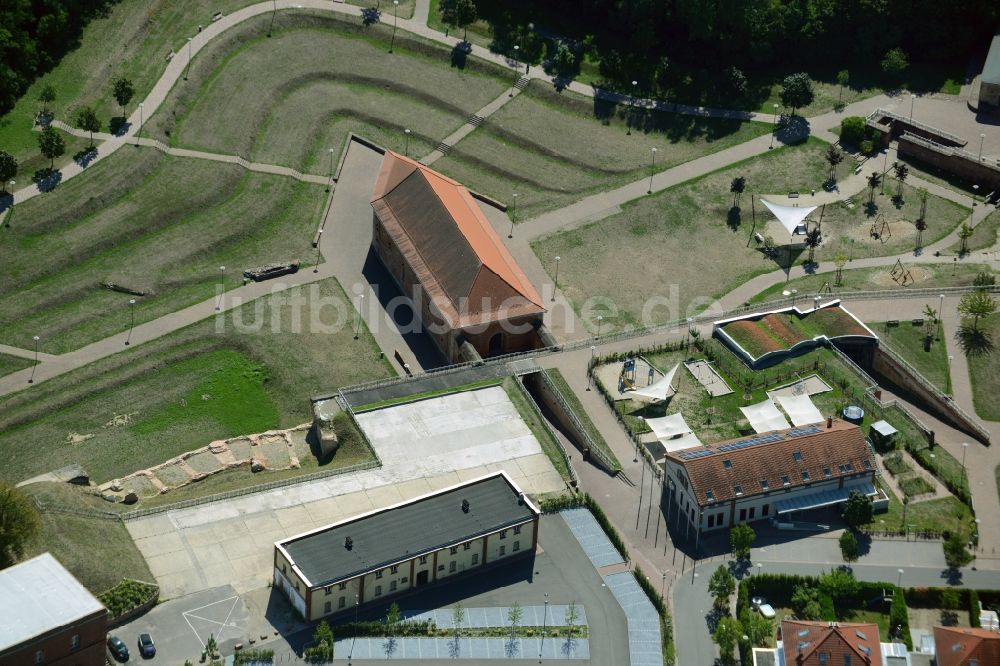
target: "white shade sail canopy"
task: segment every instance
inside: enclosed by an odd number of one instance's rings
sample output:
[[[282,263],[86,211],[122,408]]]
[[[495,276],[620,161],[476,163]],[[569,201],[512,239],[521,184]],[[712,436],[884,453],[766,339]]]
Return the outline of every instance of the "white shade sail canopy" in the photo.
[[[817,208],[816,206],[808,207],[795,207],[782,205],[769,202],[761,198],[761,203],[771,211],[791,236],[800,233],[804,234],[805,230],[804,219]]]
[[[685,421],[681,413],[677,413],[660,418],[651,418],[645,420],[653,432],[661,442],[674,437],[692,432],[692,430]]]
[[[821,413],[815,406],[808,395],[803,394],[801,395],[778,395],[776,398],[781,407],[788,415],[794,426],[801,426],[823,422],[824,419]]]
[[[673,452],[687,449],[704,447],[702,443],[693,432],[688,432],[679,437],[663,441],[663,444],[667,452]]]
[[[645,402],[654,403],[662,402],[676,393],[672,385],[673,379],[681,363],[677,363],[672,369],[657,381],[644,387],[635,389],[628,392],[628,397]]]
[[[770,399],[759,403],[740,408],[754,430],[759,433],[788,429],[790,426],[782,414]]]

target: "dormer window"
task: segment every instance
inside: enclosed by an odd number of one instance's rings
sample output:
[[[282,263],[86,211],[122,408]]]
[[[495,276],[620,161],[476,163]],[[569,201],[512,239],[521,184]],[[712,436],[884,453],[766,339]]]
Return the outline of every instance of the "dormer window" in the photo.
[[[706,492],[706,496],[708,501],[713,502],[715,501],[715,496],[713,490],[707,490]]]
[[[801,474],[803,481],[809,481],[810,479],[810,475],[808,471],[804,470],[801,473]]]
[[[728,470],[732,469],[733,465],[730,459],[724,459],[723,464],[724,468]]]
[[[781,478],[782,484],[785,486],[790,485],[790,477],[787,475],[782,475]]]
[[[735,484],[734,487],[734,491],[735,495],[739,496],[743,495],[743,491],[742,486],[741,484]]]
[[[761,479],[760,481],[760,485],[762,489],[766,491],[767,490],[769,489],[769,483],[767,479]]]
[[[793,454],[793,459],[797,462],[802,462],[802,455],[801,451],[795,451]]]
[[[823,469],[823,473],[824,477],[828,477],[832,476],[832,471],[830,467],[824,467]]]

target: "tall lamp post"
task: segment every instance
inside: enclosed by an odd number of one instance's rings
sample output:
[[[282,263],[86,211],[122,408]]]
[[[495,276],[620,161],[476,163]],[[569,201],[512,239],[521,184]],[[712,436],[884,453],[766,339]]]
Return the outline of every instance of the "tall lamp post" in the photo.
[[[14,192],[14,188],[16,184],[16,180],[10,180],[9,183],[11,199],[10,211],[7,216],[5,226],[9,228],[11,220],[13,216],[14,207],[15,199]]]
[[[33,383],[33,379],[38,362],[38,348],[39,336],[33,336],[34,348],[34,352],[35,362],[32,368],[31,374],[28,381],[29,384]]]
[[[509,233],[507,238],[513,238],[513,232],[515,223],[516,209],[516,205],[517,201],[518,193],[513,193],[513,202],[511,208],[511,225]]]
[[[914,103],[916,98],[916,94],[911,94],[911,106],[909,118],[909,121],[912,122],[914,109]]]
[[[326,189],[326,192],[329,192],[332,187],[333,182],[334,170],[334,149],[329,147],[328,152],[330,158],[330,162],[329,177]]]
[[[184,80],[188,80],[188,76],[190,69],[192,54],[191,48],[192,42],[192,38],[188,36],[187,41],[188,51],[188,55],[187,62],[185,67]]]
[[[969,446],[967,442],[963,442],[962,445],[963,452],[962,461],[963,472],[967,473],[966,466],[966,455],[968,447]]]
[[[985,137],[985,133],[981,133],[980,136],[980,144],[978,157],[978,161],[982,162],[982,158],[983,146]]]
[[[593,372],[594,360],[596,356],[596,346],[593,345],[590,347],[591,351],[591,357],[588,369],[588,385],[586,390],[591,392],[593,381]]]
[[[541,663],[544,644],[544,639],[547,632],[547,607],[549,602],[548,599],[548,593],[545,593],[543,616],[543,633],[541,639],[540,646],[539,659],[539,663]]]
[[[218,301],[215,310],[220,311],[223,299],[225,286],[224,280],[225,268],[226,268],[223,264],[220,268],[220,293]]]
[[[394,41],[395,36],[397,27],[398,20],[397,18],[398,14],[398,10],[399,0],[393,0],[393,16],[394,20],[393,25],[393,30],[390,45],[389,53],[393,53]]]
[[[631,127],[637,87],[637,80],[632,80],[631,82],[632,86],[631,93],[629,100],[629,108],[627,122],[627,135],[631,135]]]
[[[313,272],[318,274],[318,268],[320,263],[321,251],[321,245],[322,239],[323,229],[318,230],[318,235],[316,245],[316,258]]]
[[[773,126],[774,126],[771,134],[771,139],[769,147],[769,150],[773,148],[774,139],[777,132],[778,122],[778,104],[774,103],[773,106],[773,111],[774,115]]]
[[[884,160],[883,167],[881,182],[880,187],[880,195],[884,195],[885,176],[887,169],[887,165],[888,149],[883,149]]]
[[[514,53],[513,58],[514,62],[513,67],[513,76],[511,89],[508,97],[513,97],[517,81],[519,77],[519,67],[517,58],[519,50],[519,45],[514,45],[513,47]]]
[[[361,318],[363,303],[364,295],[363,293],[359,295],[357,309],[356,322],[354,339],[357,340],[360,336],[360,332]]]
[[[404,156],[408,158],[408,145],[411,132],[410,128],[404,128]]]
[[[597,319],[598,323],[598,327],[597,332],[595,339],[599,339],[600,338],[601,328],[603,320],[603,316],[602,315],[598,315]]]
[[[979,187],[977,183],[972,186],[973,188],[973,204],[974,208],[977,204],[978,200],[978,191]]]
[[[555,260],[554,288],[551,300],[553,303],[556,299],[556,292],[558,289],[558,277],[560,257],[556,255]]]
[[[655,159],[657,151],[656,146],[651,149],[651,159],[650,180],[648,189],[646,194],[651,194],[652,190],[653,178],[655,170]]]
[[[129,302],[130,322],[130,326],[128,334],[125,342],[125,346],[130,346],[130,339],[132,332],[134,328],[134,307],[136,303],[136,299],[130,299]]]

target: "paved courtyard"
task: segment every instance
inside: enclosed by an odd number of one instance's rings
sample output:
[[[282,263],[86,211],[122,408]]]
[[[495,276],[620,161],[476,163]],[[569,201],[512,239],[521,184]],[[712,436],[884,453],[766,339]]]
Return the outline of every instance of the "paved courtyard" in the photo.
[[[162,599],[171,599],[209,588],[231,585],[239,594],[266,586],[271,578],[273,542],[341,519],[386,506],[501,469],[507,472],[529,495],[564,489],[564,484],[502,388],[497,387],[439,397],[359,415],[359,420],[383,463],[382,468],[333,477],[185,509],[180,509],[130,521],[126,525],[160,586]]]

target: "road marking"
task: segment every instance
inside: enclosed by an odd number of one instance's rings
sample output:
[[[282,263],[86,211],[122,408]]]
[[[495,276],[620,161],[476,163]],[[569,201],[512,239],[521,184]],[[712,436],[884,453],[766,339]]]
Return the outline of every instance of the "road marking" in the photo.
[[[198,632],[190,622],[190,618],[196,619],[220,626],[219,634],[215,637],[217,642],[221,640],[222,633],[227,626],[236,626],[229,623],[231,615],[239,601],[240,597],[237,595],[214,602],[182,612],[182,616],[196,637],[203,649],[206,647]],[[224,620],[221,622],[213,620],[194,614],[197,611],[230,601],[233,602]]]

